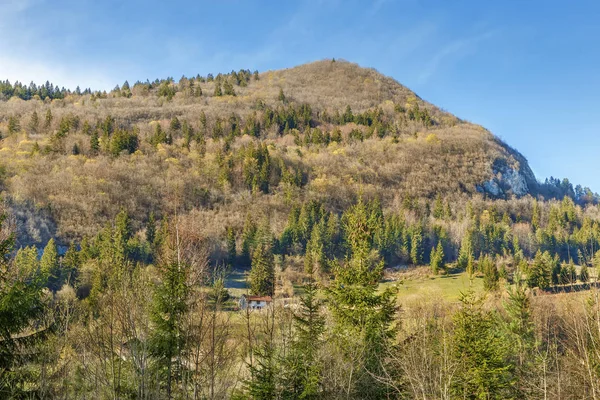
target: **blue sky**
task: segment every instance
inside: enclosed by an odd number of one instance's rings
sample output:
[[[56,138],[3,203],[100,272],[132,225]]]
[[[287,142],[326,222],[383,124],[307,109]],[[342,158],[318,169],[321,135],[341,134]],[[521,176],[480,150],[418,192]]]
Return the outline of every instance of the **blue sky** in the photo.
[[[427,100],[463,118],[484,126],[524,154],[538,177],[564,177],[600,192],[600,141],[596,116],[600,106],[600,1],[513,0],[493,1],[402,0],[222,1],[0,0],[0,79],[42,82],[49,80],[62,86],[109,89],[127,79],[131,82],[160,77],[213,73],[245,68],[262,71],[287,67],[324,58],[343,58],[377,70],[396,79]]]

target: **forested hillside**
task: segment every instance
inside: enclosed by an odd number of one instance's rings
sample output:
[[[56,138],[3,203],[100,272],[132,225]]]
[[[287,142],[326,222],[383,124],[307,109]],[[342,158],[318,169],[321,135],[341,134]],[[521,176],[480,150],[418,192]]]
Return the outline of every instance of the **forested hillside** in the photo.
[[[121,84],[108,93],[77,88],[74,92],[54,86],[0,82],[0,181],[3,197],[0,291],[0,398],[100,398],[179,399],[252,398],[257,399],[330,398],[378,399],[393,398],[600,398],[600,301],[596,286],[600,262],[600,212],[597,195],[564,179],[537,180],[524,157],[485,129],[435,107],[392,79],[342,60],[325,60],[289,69],[262,73],[249,71]],[[402,287],[450,282],[460,276],[470,283],[454,302],[425,295],[402,296]],[[265,310],[240,310],[241,295],[256,295],[273,300]]]

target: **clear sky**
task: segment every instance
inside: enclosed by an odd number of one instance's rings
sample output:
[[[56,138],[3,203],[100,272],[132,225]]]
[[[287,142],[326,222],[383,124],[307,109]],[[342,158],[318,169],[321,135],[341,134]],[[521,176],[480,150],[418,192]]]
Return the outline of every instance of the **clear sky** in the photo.
[[[48,80],[58,85],[73,88],[111,89],[126,80],[130,81],[222,72],[243,68],[262,71],[287,67],[324,58],[342,58],[379,71],[396,79],[427,100],[462,118],[483,125],[526,156],[539,179],[551,176],[569,179],[600,192],[600,141],[596,116],[600,107],[600,2],[583,0],[564,1],[544,0],[433,0],[429,1],[407,0],[286,0],[258,1],[250,0],[190,1],[114,0],[0,0],[0,79],[42,83]]]

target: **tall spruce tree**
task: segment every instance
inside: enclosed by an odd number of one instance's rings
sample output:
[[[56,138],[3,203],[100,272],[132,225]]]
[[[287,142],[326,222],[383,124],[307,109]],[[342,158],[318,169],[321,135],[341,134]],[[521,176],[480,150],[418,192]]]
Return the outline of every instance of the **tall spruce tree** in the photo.
[[[452,390],[456,398],[469,399],[503,399],[510,398],[512,385],[514,381],[513,376],[514,366],[508,357],[510,344],[497,328],[498,322],[492,313],[482,310],[482,298],[477,298],[474,291],[470,290],[461,296],[461,308],[454,317],[453,356],[457,365],[455,377],[452,383]]]
[[[46,308],[43,291],[44,286],[47,282],[46,276],[39,272],[36,249],[32,247],[18,251],[15,262],[11,262],[9,258],[14,245],[14,235],[10,234],[0,238],[0,398],[37,398],[39,394],[38,390],[40,382],[26,365],[37,353],[35,346],[44,336],[46,329],[41,320]],[[5,214],[1,214],[0,219],[0,231],[5,232]],[[31,330],[32,325],[37,328]]]
[[[343,264],[338,264],[334,270],[335,277],[327,290],[328,303],[335,321],[334,337],[346,357],[354,357],[349,353],[355,350],[360,352],[358,359],[353,358],[353,362],[358,362],[357,369],[358,373],[352,377],[349,383],[349,390],[355,398],[384,398],[388,390],[374,377],[381,376],[385,357],[390,345],[394,330],[393,323],[395,311],[395,292],[391,287],[379,292],[378,284],[383,275],[383,264],[377,251],[372,248],[372,233],[369,229],[368,214],[362,199],[344,215],[344,228],[350,253]]]
[[[325,320],[321,312],[322,303],[318,298],[318,287],[312,275],[304,286],[304,294],[300,300],[300,307],[294,316],[294,324],[295,332],[291,350],[284,360],[281,383],[283,389],[282,398],[297,399],[317,399],[322,391],[323,364],[320,356],[320,351],[323,340],[323,336],[325,329]]]
[[[255,295],[266,296],[272,296],[274,293],[275,275],[274,266],[274,259],[271,247],[265,243],[259,243],[255,249],[252,256],[251,269],[249,275],[249,279],[251,292]]]
[[[50,290],[55,291],[59,290],[62,285],[63,278],[56,244],[53,238],[51,238],[44,249],[40,262],[40,267],[42,272],[47,278],[47,286]]]
[[[185,324],[184,317],[188,310],[188,300],[190,289],[187,283],[187,275],[190,267],[178,257],[180,243],[176,236],[175,243],[164,250],[166,252],[165,259],[159,266],[160,281],[155,288],[154,299],[151,312],[151,320],[154,325],[149,341],[151,352],[156,360],[157,371],[165,384],[166,395],[168,399],[172,398],[173,385],[179,381],[183,366],[181,355],[185,345]]]

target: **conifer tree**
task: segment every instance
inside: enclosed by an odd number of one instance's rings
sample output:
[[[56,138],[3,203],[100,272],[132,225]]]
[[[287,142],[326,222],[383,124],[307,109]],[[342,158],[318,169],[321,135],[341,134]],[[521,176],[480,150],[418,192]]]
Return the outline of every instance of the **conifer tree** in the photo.
[[[410,250],[411,262],[415,265],[421,265],[423,262],[423,242],[422,229],[420,225],[418,225],[411,230],[411,243],[410,247],[411,251]]]
[[[29,128],[30,132],[34,134],[38,132],[39,126],[39,117],[37,111],[34,110],[32,114],[31,118],[29,122]]]
[[[462,238],[457,263],[458,267],[466,270],[469,269],[473,272],[474,264],[474,258],[472,242],[471,236],[468,231]]]
[[[233,86],[229,81],[230,80],[225,80],[225,81],[223,84],[223,89],[224,95],[235,96],[236,96]]]
[[[17,133],[20,129],[20,125],[18,117],[14,116],[10,116],[8,120],[8,132],[9,134],[13,134]]]
[[[65,278],[66,283],[67,281],[72,287],[77,279],[77,275],[80,265],[80,257],[79,253],[76,248],[74,243],[71,243],[65,254],[63,258],[62,264],[63,270],[62,272]]]
[[[307,274],[320,273],[326,272],[326,259],[324,249],[323,233],[324,226],[320,223],[314,225],[310,237],[310,239],[307,244],[304,262],[304,269]]]
[[[14,245],[14,235],[10,234],[0,238],[0,389],[0,398],[31,398],[38,397],[39,380],[25,363],[37,354],[38,350],[34,347],[38,338],[43,336],[46,330],[41,319],[46,309],[44,301],[43,288],[47,281],[46,277],[37,269],[37,250],[32,247],[19,251],[16,262],[10,262],[9,257]],[[5,232],[5,214],[0,217],[0,231]],[[36,327],[32,333],[32,326]]]
[[[173,384],[179,381],[183,365],[181,355],[185,345],[185,322],[184,318],[188,310],[188,301],[190,289],[186,281],[190,266],[181,261],[178,256],[179,249],[178,237],[176,237],[174,245],[167,245],[165,258],[159,267],[160,283],[156,286],[154,296],[151,313],[151,319],[154,325],[149,341],[151,352],[157,362],[158,372],[166,386],[165,390],[167,399],[171,399]]]
[[[216,97],[222,96],[222,95],[221,85],[219,81],[215,82],[215,86],[213,96],[217,96]]]
[[[271,247],[264,243],[258,243],[254,251],[252,257],[252,264],[249,276],[250,287],[252,294],[262,296],[273,296],[274,292],[275,279],[274,260]]]
[[[97,155],[100,149],[100,146],[98,134],[96,130],[94,130],[90,138],[90,151],[92,155]]]
[[[231,227],[227,227],[226,231],[227,253],[227,263],[229,267],[235,267],[237,258],[236,241],[236,237],[234,229]]]
[[[481,261],[481,269],[483,272],[483,277],[484,289],[488,291],[494,291],[498,289],[499,285],[499,276],[498,269],[493,259],[487,254]]]
[[[482,300],[477,298],[471,289],[467,293],[463,294],[460,300],[462,304],[461,309],[454,315],[453,357],[457,363],[455,378],[452,383],[452,391],[457,398],[474,399],[501,399],[510,397],[510,392],[513,381],[513,372],[514,366],[508,358],[508,352],[509,344],[497,328],[497,322],[492,314],[482,309]]]
[[[283,388],[282,398],[288,398],[317,399],[321,391],[323,367],[319,352],[323,341],[323,334],[325,330],[325,320],[321,313],[322,304],[318,297],[318,287],[312,275],[304,286],[304,294],[300,300],[300,309],[294,316],[294,325],[295,331],[294,340],[291,346],[291,350],[284,361],[283,375],[281,384]]]
[[[384,363],[383,358],[389,347],[394,330],[392,323],[395,312],[395,292],[391,287],[379,292],[378,284],[383,275],[383,263],[372,246],[372,234],[369,230],[367,213],[363,201],[359,200],[344,216],[344,231],[346,232],[349,249],[349,257],[344,264],[337,265],[334,270],[335,277],[327,291],[329,305],[335,322],[335,337],[344,352],[356,350],[361,352],[359,371],[363,371],[352,378],[349,384],[354,398],[383,398],[387,389],[373,377],[381,375]],[[350,338],[356,338],[358,344]],[[359,346],[359,351],[355,345]]]
[[[60,265],[57,248],[54,239],[51,238],[44,249],[40,262],[40,268],[42,272],[47,278],[47,286],[50,290],[55,291],[59,290],[62,285],[62,277]]]
[[[252,219],[250,214],[247,214],[242,232],[241,264],[245,267],[249,267],[251,264],[251,259],[252,253],[255,247],[257,229],[256,225]]]
[[[46,111],[44,127],[47,131],[48,130],[50,129],[53,118],[53,116],[50,108]]]
[[[444,256],[445,258],[442,242],[438,241],[437,247],[432,247],[430,258],[430,264],[431,270],[434,275],[438,275],[439,271],[445,269]]]

